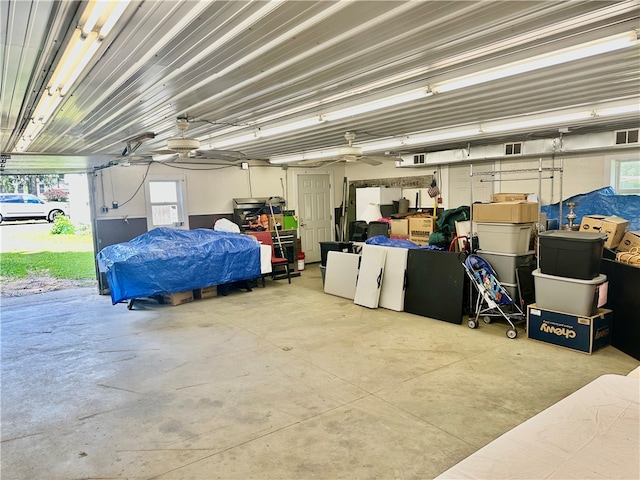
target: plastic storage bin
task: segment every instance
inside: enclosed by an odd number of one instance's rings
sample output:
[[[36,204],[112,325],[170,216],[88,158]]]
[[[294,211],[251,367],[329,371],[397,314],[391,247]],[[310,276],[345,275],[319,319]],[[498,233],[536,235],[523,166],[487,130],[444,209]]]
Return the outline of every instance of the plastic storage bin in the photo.
[[[602,274],[591,280],[584,280],[544,274],[537,268],[533,273],[535,285],[535,293],[536,305],[540,308],[568,314],[579,315],[588,317],[594,315],[597,310],[597,306],[600,286],[606,282],[607,277]]]
[[[532,250],[522,254],[500,253],[490,252],[483,250],[478,250],[477,254],[488,262],[496,274],[500,283],[517,284],[516,271],[517,267],[532,266],[534,263],[534,251]]]
[[[479,247],[483,250],[498,253],[523,254],[528,252],[532,227],[533,223],[518,224],[512,223],[490,223],[478,222],[476,225],[478,235]]]
[[[541,273],[545,274],[577,279],[590,280],[598,276],[603,252],[603,247],[606,235],[598,233],[554,230],[539,233],[539,264]]]

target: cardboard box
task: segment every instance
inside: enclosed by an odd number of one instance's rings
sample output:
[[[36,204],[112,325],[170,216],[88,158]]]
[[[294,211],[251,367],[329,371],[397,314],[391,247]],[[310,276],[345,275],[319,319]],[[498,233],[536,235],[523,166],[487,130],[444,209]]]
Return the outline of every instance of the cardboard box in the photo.
[[[628,226],[628,221],[620,217],[615,216],[593,215],[584,215],[580,225],[580,231],[599,233],[603,233],[607,234],[607,239],[604,244],[604,248],[612,249],[619,245],[620,242],[624,236]]]
[[[199,288],[193,290],[193,296],[195,300],[209,298],[217,296],[217,286],[211,286],[207,287]]]
[[[277,229],[280,230],[283,228],[284,220],[284,216],[281,214],[275,214],[273,215],[268,215],[269,226],[269,230],[273,231]]]
[[[618,252],[625,252],[630,250],[635,247],[640,248],[640,231],[627,231],[620,242],[617,247]]]
[[[408,219],[409,223],[409,240],[419,245],[428,245],[429,236],[435,231],[436,225],[436,217],[411,217]]]
[[[538,216],[538,203],[521,201],[516,201],[512,202],[507,202],[480,204],[473,204],[473,222],[502,223],[528,223],[537,222]]]
[[[177,292],[163,295],[163,303],[170,304],[174,306],[179,305],[186,303],[192,302],[194,300],[193,291],[191,290],[181,292]]]
[[[529,193],[495,193],[497,194],[492,194],[491,199],[492,202],[502,202],[523,201],[527,201],[528,199]]]
[[[391,219],[391,235],[396,235],[409,236],[409,219]]]
[[[536,304],[532,304],[527,307],[527,334],[529,338],[590,354],[601,348],[610,344],[613,312],[608,309],[599,309],[594,316],[580,316],[548,310],[538,308]]]

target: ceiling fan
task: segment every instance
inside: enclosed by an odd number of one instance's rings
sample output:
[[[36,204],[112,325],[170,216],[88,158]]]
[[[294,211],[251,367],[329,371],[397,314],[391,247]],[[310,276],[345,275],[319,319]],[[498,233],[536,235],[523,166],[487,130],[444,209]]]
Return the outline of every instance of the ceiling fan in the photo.
[[[350,163],[355,163],[360,162],[375,166],[382,164],[390,159],[397,159],[398,155],[364,155],[362,147],[352,145],[356,137],[355,132],[347,131],[344,136],[347,142],[346,146],[338,147],[338,155],[320,159],[306,160],[297,163],[300,165],[315,164],[321,162],[325,165],[341,162]]]
[[[137,148],[141,145],[141,141],[127,141],[127,147],[121,156],[118,157],[118,161],[153,161],[165,163],[172,162],[179,162],[200,163],[193,161],[198,159],[207,160],[201,163],[213,164],[217,163],[225,165],[233,165],[248,161],[248,157],[244,153],[237,151],[226,150],[200,149],[200,143],[198,139],[188,137],[184,134],[189,127],[189,120],[184,117],[178,117],[176,121],[176,125],[180,133],[179,136],[167,139],[166,147],[164,149],[154,150],[146,154],[139,154],[133,155]],[[144,140],[156,137],[152,133],[146,133]]]

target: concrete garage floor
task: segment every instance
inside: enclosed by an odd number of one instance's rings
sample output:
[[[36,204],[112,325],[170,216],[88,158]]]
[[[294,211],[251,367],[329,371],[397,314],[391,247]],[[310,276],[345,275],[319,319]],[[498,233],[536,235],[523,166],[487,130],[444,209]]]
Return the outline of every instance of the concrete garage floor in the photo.
[[[348,300],[324,294],[318,266],[311,266],[291,282],[267,280],[266,287],[173,307],[142,301],[131,311],[88,288],[2,299],[2,480],[113,479],[359,479],[432,478],[511,428],[604,373],[626,374],[640,363],[610,346],[591,356],[526,339],[522,328],[516,340],[505,338],[505,323],[483,324],[476,330],[410,314],[359,307]]]

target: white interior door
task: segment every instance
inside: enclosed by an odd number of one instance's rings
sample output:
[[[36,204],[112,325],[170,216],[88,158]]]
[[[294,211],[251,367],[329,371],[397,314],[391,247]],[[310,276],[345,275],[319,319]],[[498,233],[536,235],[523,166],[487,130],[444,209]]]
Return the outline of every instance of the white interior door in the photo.
[[[320,242],[332,241],[333,237],[332,230],[333,221],[330,178],[330,174],[301,174],[297,176],[299,234],[306,263],[321,262]]]
[[[489,202],[493,191],[493,183],[486,180],[491,180],[492,176],[475,176],[470,179],[470,165],[460,165],[450,166],[449,171],[449,183],[445,191],[448,196],[447,204],[451,206],[468,205],[472,202]],[[473,165],[473,169],[474,173],[492,170],[493,165],[481,164],[483,165]],[[473,189],[471,190],[471,179],[473,182]]]
[[[387,249],[365,244],[362,249],[360,267],[354,299],[354,303],[371,308],[377,308],[379,303]]]

